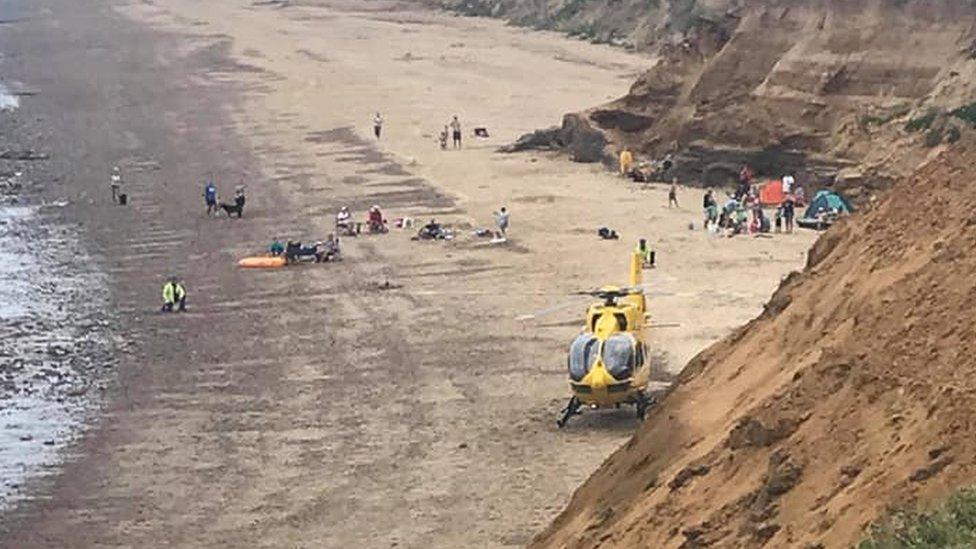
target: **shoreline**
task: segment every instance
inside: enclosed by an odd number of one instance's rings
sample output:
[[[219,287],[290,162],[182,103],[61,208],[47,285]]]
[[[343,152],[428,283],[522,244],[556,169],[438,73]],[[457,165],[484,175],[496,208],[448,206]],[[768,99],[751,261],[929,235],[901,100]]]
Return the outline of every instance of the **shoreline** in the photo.
[[[0,426],[0,513],[32,497],[49,476],[56,473],[67,452],[98,417],[104,394],[112,385],[113,369],[117,364],[114,320],[108,312],[104,275],[94,268],[81,232],[61,211],[70,204],[56,200],[49,188],[52,175],[45,160],[0,160],[0,319]],[[0,151],[43,156],[43,144],[25,134],[31,109],[22,110],[15,94],[9,102],[0,97]]]

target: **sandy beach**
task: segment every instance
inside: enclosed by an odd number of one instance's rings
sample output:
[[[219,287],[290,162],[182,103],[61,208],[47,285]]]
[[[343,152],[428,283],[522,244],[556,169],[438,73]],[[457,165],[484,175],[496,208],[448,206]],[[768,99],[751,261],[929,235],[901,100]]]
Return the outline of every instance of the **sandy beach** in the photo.
[[[0,545],[14,547],[117,545],[233,546],[502,547],[524,545],[564,506],[573,489],[635,430],[631,410],[583,415],[563,431],[554,422],[567,395],[564,352],[587,301],[570,293],[626,279],[627,254],[641,236],[657,249],[659,267],[647,273],[652,319],[677,326],[652,330],[658,382],[665,384],[699,351],[757,314],[783,275],[801,266],[813,233],[726,239],[701,232],[701,190],[682,187],[677,209],[668,209],[666,186],[636,186],[594,165],[575,164],[549,153],[501,154],[494,151],[525,132],[559,123],[561,116],[621,95],[651,58],[486,20],[435,13],[407,5],[375,2],[261,2],[169,0],[100,4],[85,11],[68,0],[39,0],[28,20],[9,26],[23,45],[9,59],[49,59],[47,67],[19,61],[16,76],[42,90],[19,110],[44,115],[55,159],[74,176],[57,193],[74,201],[64,214],[83,222],[94,253],[110,277],[114,308],[132,345],[119,366],[119,386],[99,423],[74,448],[59,477],[36,485],[37,495],[0,520]],[[273,236],[318,239],[330,231],[336,209],[347,204],[360,219],[374,202],[392,219],[406,217],[450,223],[459,233],[451,242],[413,242],[410,231],[346,239],[344,263],[242,273],[234,260],[265,248]],[[225,196],[244,178],[250,202],[241,221],[204,216],[200,188],[211,173]],[[190,287],[191,313],[179,318],[156,315],[158,286],[167,273],[178,272]],[[130,172],[131,208],[114,208],[105,198],[105,175],[116,161]],[[472,228],[492,226],[492,211],[504,205],[513,213],[509,242],[493,246],[469,235]],[[464,126],[464,149],[441,151],[435,137],[455,113]],[[618,241],[599,240],[595,229],[606,224],[621,233]],[[378,110],[386,121],[379,141],[372,136],[371,119]],[[487,127],[490,139],[472,138],[476,126]],[[387,280],[397,289],[377,290]]]

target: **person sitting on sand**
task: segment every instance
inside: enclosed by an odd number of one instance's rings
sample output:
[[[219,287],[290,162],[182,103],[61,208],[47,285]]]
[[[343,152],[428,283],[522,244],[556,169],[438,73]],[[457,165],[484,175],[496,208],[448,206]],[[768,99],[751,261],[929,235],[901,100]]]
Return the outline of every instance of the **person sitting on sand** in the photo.
[[[343,229],[347,230],[350,228],[351,214],[347,206],[343,206],[337,214],[336,217],[336,225],[337,229]]]
[[[435,221],[437,219],[431,219],[430,222],[423,226],[418,233],[417,238],[424,239],[437,239],[443,235],[443,229],[441,225]]]
[[[274,237],[273,241],[269,247],[270,254],[274,257],[280,256],[284,253],[285,249],[284,244],[277,238],[279,237]]]
[[[374,205],[368,210],[367,221],[369,230],[373,232],[385,232],[385,222],[381,211],[379,205]]]
[[[327,253],[339,253],[339,240],[333,233],[329,233],[326,240],[322,243],[324,248]]]
[[[748,218],[748,214],[744,207],[740,207],[735,211],[734,226],[734,234],[743,234],[747,231]]]

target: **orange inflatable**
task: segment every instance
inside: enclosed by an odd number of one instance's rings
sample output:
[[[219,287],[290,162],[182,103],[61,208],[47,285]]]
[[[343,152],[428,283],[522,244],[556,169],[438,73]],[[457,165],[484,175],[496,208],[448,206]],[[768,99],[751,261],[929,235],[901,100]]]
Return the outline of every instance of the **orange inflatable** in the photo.
[[[262,256],[257,257],[249,257],[239,260],[238,265],[243,268],[277,268],[284,267],[286,263],[285,257],[280,256],[276,257]]]

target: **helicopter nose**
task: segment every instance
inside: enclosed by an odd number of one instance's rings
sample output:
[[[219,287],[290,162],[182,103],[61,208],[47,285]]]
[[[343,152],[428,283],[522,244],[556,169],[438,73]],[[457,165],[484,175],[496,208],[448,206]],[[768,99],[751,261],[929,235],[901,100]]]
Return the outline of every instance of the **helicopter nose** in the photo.
[[[589,385],[594,389],[603,389],[609,386],[614,381],[607,371],[602,361],[603,360],[598,360],[592,369],[589,375],[590,381]]]

